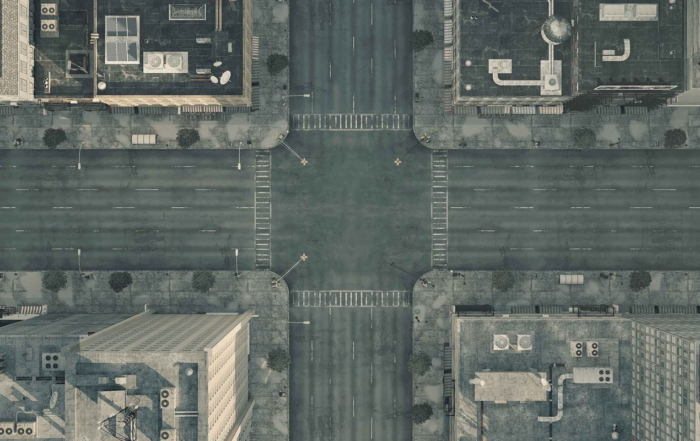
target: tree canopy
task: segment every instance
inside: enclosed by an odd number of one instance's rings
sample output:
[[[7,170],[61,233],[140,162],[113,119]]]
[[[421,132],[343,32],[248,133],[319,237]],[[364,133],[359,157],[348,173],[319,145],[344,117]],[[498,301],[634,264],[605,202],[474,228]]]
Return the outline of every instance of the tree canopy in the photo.
[[[268,56],[267,61],[267,65],[268,71],[272,76],[276,75],[286,69],[288,65],[288,57],[283,54],[279,54],[275,53]]]
[[[183,148],[187,148],[194,144],[200,140],[200,136],[198,131],[194,129],[180,129],[177,134],[177,142],[179,146]]]
[[[596,146],[596,137],[595,133],[592,129],[588,128],[577,128],[574,132],[574,147],[583,150],[587,150]]]
[[[193,271],[192,280],[192,286],[194,290],[199,292],[204,293],[208,292],[214,285],[215,281],[215,277],[212,271],[205,269]]]
[[[413,48],[415,52],[420,52],[428,46],[433,43],[434,39],[432,33],[426,30],[415,30],[413,33],[412,40]]]
[[[411,414],[412,421],[416,424],[422,424],[430,419],[433,415],[433,411],[432,406],[428,403],[423,403],[419,404],[416,404],[412,407]]]
[[[498,269],[492,273],[492,287],[497,290],[504,292],[509,290],[513,287],[515,283],[515,279],[514,274],[510,271],[506,269]]]
[[[671,149],[679,147],[685,143],[687,139],[687,136],[684,130],[677,128],[675,129],[670,129],[665,132],[664,145],[666,149]]]
[[[428,372],[432,365],[432,361],[430,357],[427,353],[421,351],[410,355],[408,363],[408,367],[409,371],[421,376]]]
[[[273,370],[279,372],[283,372],[287,370],[291,362],[291,358],[288,352],[281,348],[276,348],[271,350],[268,354],[268,367]]]
[[[110,275],[108,283],[110,287],[115,293],[119,293],[131,285],[133,282],[131,274],[127,272],[115,272]]]
[[[65,132],[62,128],[50,128],[45,130],[43,137],[43,141],[46,146],[51,149],[55,149],[60,144],[67,140],[67,136]]]
[[[59,291],[67,286],[67,277],[64,271],[56,269],[45,271],[42,277],[42,286],[47,290],[55,293]]]
[[[631,290],[637,292],[642,290],[650,286],[652,279],[651,274],[647,271],[643,271],[635,271],[630,274],[630,286]]]

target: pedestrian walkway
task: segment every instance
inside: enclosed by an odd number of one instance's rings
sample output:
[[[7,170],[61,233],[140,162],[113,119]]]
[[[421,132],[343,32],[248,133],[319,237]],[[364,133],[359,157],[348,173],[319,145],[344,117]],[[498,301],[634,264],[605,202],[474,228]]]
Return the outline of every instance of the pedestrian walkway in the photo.
[[[447,151],[443,150],[432,150],[432,173],[431,206],[431,222],[432,242],[431,259],[433,269],[447,269],[448,259],[447,251],[448,247],[448,160]]]
[[[291,307],[410,307],[412,300],[411,292],[407,291],[339,291],[291,291]]]
[[[269,269],[271,264],[271,239],[270,235],[271,231],[271,156],[269,150],[256,150],[255,163],[255,194],[254,198],[255,216],[255,262],[257,270],[262,270]]]
[[[293,114],[291,126],[295,130],[401,130],[412,130],[412,118],[410,114]]]

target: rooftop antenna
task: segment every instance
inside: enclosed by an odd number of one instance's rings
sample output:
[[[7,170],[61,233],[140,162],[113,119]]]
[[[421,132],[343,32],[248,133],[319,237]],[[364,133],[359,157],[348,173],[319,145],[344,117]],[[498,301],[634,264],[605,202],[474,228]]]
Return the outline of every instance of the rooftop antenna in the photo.
[[[107,418],[99,423],[99,430],[105,433],[120,441],[137,441],[137,433],[136,422],[138,405],[134,404],[122,409],[114,415]],[[117,431],[118,423],[122,423],[124,428],[124,436]],[[112,428],[110,423],[114,417],[115,424]]]

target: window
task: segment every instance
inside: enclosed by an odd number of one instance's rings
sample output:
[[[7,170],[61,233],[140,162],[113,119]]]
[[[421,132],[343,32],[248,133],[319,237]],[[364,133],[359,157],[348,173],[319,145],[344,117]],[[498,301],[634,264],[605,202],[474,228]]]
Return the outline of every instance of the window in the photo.
[[[139,16],[105,16],[105,64],[140,64],[139,23]]]

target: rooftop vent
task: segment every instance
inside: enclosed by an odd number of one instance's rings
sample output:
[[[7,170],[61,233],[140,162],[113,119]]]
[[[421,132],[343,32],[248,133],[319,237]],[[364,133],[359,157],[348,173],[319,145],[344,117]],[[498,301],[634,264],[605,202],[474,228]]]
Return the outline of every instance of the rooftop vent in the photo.
[[[493,351],[502,351],[509,350],[510,343],[508,335],[504,335],[494,334],[493,337]]]
[[[532,343],[533,345],[532,336],[530,335],[520,335],[520,333],[517,337],[517,350],[520,351],[532,350]]]
[[[579,358],[583,356],[583,342],[579,341],[571,341],[570,344],[570,354],[572,357]]]

